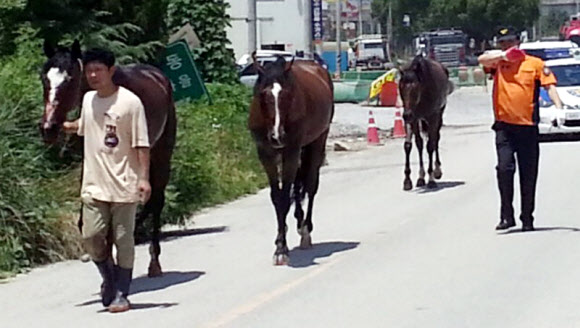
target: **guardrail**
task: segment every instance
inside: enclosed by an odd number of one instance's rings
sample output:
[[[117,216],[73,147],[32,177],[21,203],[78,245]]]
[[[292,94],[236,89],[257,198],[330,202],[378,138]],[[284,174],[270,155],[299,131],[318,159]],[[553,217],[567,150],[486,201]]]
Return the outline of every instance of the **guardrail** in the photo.
[[[388,71],[381,70],[379,71],[363,71],[359,72],[353,71],[348,71],[341,74],[341,79],[333,81],[334,85],[334,102],[347,102],[358,103],[367,100],[370,92],[371,84],[373,81]],[[482,69],[478,66],[470,67],[461,66],[463,67],[449,68],[450,79],[456,87],[481,86],[486,86],[486,76]]]

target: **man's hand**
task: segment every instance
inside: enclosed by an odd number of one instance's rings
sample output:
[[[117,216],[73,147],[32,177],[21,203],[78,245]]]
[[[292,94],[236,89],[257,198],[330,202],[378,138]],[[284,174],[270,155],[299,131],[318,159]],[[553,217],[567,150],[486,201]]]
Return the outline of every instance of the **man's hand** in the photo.
[[[522,61],[525,57],[525,52],[517,47],[518,46],[514,46],[503,52],[502,55],[503,59],[510,62],[517,62]]]
[[[149,199],[151,195],[151,187],[149,181],[144,179],[140,179],[138,183],[138,188],[140,200],[142,204],[146,204]]]
[[[62,128],[65,133],[70,134],[75,134],[78,132],[79,126],[79,121],[77,120],[74,121],[66,122],[63,123]]]

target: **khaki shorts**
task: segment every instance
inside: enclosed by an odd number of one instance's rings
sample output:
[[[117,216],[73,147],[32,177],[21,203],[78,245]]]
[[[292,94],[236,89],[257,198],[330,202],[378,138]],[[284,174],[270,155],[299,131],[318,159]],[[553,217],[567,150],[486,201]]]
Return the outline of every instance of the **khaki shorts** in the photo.
[[[83,200],[83,225],[82,229],[83,243],[84,248],[95,262],[101,262],[107,259],[112,253],[112,246],[115,245],[117,253],[117,263],[121,268],[128,269],[133,268],[135,250],[134,249],[135,243],[134,238],[135,218],[137,207],[137,203],[118,203],[104,202],[92,199],[84,199]]]

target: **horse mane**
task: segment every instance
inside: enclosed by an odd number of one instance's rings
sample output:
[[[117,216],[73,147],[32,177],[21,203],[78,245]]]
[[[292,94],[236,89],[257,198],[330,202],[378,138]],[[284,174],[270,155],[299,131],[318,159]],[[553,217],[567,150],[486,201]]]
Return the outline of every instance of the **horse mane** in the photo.
[[[258,78],[254,87],[254,95],[257,95],[264,87],[272,84],[276,82],[281,83],[285,81],[293,80],[293,77],[287,69],[287,62],[284,57],[278,55],[276,61],[272,62],[266,63],[263,70],[259,71]]]

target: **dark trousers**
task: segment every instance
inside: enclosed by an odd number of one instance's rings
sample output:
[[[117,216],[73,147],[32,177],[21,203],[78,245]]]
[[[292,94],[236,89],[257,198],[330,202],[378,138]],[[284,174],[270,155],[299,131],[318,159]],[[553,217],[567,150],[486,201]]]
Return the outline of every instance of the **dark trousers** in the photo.
[[[533,213],[535,206],[535,196],[538,171],[539,156],[538,130],[537,126],[521,126],[508,124],[501,122],[496,122],[493,128],[496,133],[496,147],[498,162],[496,169],[497,171],[497,177],[501,200],[501,207],[500,214],[502,220],[514,221],[513,197],[514,191],[514,174],[516,170],[516,158],[519,171],[521,200],[521,213],[520,220],[525,224],[534,222]]]

